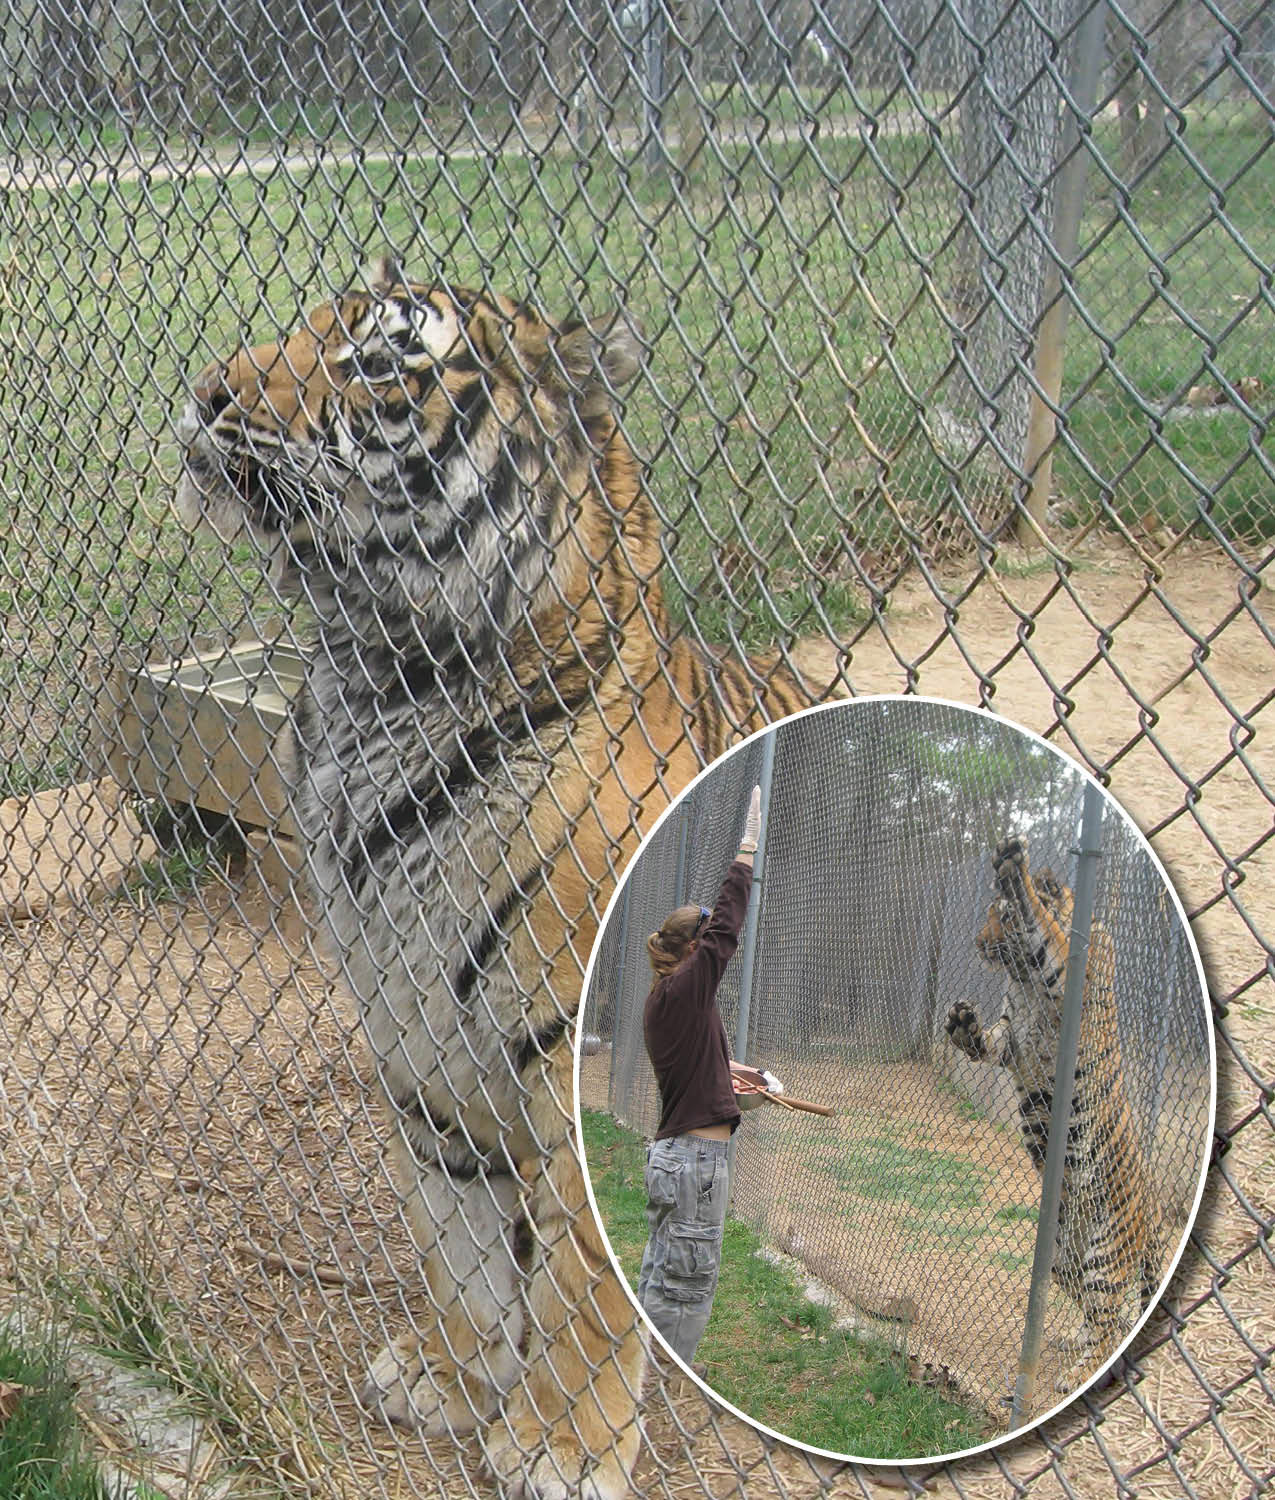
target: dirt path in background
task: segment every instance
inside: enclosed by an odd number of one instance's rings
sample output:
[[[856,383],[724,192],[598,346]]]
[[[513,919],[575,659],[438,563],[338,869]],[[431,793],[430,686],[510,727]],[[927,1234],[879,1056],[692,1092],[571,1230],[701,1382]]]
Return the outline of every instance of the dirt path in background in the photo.
[[[149,185],[164,182],[230,178],[238,175],[271,176],[278,172],[313,175],[334,170],[357,171],[371,165],[406,164],[424,159],[490,160],[492,156],[539,158],[546,156],[579,156],[578,141],[590,150],[582,135],[573,140],[562,124],[551,118],[520,121],[507,117],[491,130],[490,143],[482,126],[443,125],[437,136],[425,135],[401,149],[372,147],[334,140],[311,150],[274,151],[259,147],[206,149],[189,145],[121,144],[113,154],[97,149],[82,158],[32,151],[30,160],[0,159],[0,189],[59,191],[115,183],[143,181]],[[925,129],[924,116],[906,109],[876,121],[828,118],[819,120],[818,135],[820,142],[855,138],[869,126],[874,139],[914,134]],[[713,132],[717,145],[751,145],[763,134],[767,148],[811,140],[810,123],[768,122],[762,131],[746,123],[719,122]],[[637,156],[649,140],[645,126],[608,129],[604,150]],[[683,138],[675,128],[664,133],[665,149],[680,150]]]

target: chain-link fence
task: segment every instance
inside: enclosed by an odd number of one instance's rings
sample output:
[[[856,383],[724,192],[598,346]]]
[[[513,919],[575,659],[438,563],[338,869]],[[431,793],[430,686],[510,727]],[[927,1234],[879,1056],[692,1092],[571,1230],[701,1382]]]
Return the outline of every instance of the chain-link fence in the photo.
[[[601,1463],[600,1489],[670,1495],[868,1493],[880,1476],[818,1465],[759,1438],[657,1367],[633,1424],[638,1357],[607,1280],[581,1285],[578,1177],[520,1169],[568,1147],[561,1036],[615,871],[671,793],[742,730],[840,684],[990,703],[1045,734],[1110,782],[1154,841],[1192,913],[1222,1023],[1217,1167],[1163,1328],[1142,1337],[1114,1384],[998,1455],[949,1467],[930,1487],[960,1494],[1255,1494],[1275,1472],[1269,1436],[1270,633],[1261,578],[1270,523],[1272,8],[1266,3],[1000,7],[977,3],[571,7],[493,4],[86,4],[22,0],[0,21],[0,284],[8,397],[0,442],[2,706],[0,1110],[7,1139],[2,1264],[8,1309],[57,1311],[100,1448],[167,1495],[488,1493],[522,1468],[543,1494]],[[388,247],[415,282],[361,298],[358,268]],[[295,756],[281,730],[308,672]],[[149,1396],[157,1375],[192,1423]],[[716,662],[773,646],[748,672]],[[586,1309],[565,1338],[554,1306]]]
[[[738,1139],[732,1211],[839,1295],[846,1314],[906,1344],[921,1363],[944,1369],[991,1412],[992,1431],[1006,1431],[1020,1361],[1041,1189],[1023,1129],[1036,1118],[1028,1101],[1056,1094],[1054,1058],[1062,1003],[1041,985],[1020,989],[1008,1032],[975,1061],[948,1034],[954,1006],[972,1009],[990,1039],[1014,987],[1006,961],[987,962],[975,947],[998,893],[992,855],[1010,835],[1029,845],[1033,888],[1075,887],[1084,777],[1057,753],[1009,724],[940,702],[878,699],[799,718],[777,729],[757,901],[754,963],[732,965],[718,998],[728,1033],[753,1064],[771,1069],[792,1093],[837,1107],[837,1124],[769,1109],[748,1116]],[[1158,870],[1131,826],[1111,806],[1103,820],[1096,922],[1114,947],[1114,977],[1105,973],[1107,938],[1091,939],[1087,1010],[1078,1063],[1075,1158],[1066,1193],[1077,1239],[1102,1225],[1101,1250],[1119,1266],[1121,1245],[1144,1250],[1158,1280],[1181,1241],[1198,1192],[1209,1130],[1212,1078],[1205,1000],[1191,943]],[[581,1061],[581,1101],[599,1103],[650,1137],[660,1114],[643,1035],[643,1003],[652,983],[645,938],[676,905],[712,902],[762,757],[757,739],[702,779],[648,843],[607,922],[585,1002],[584,1026],[611,1046]],[[1062,1347],[1081,1310],[1060,1288],[1047,1320],[1050,1351],[1035,1395],[1039,1414],[1101,1366],[1100,1342],[1077,1362]],[[1131,1314],[1140,1289],[1137,1253],[1127,1265],[1121,1312]]]

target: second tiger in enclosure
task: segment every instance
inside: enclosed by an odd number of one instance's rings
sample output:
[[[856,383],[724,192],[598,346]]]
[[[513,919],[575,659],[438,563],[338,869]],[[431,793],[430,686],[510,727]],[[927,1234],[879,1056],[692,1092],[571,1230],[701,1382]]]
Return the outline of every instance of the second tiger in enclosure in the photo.
[[[613,1497],[627,1491],[637,1450],[642,1353],[628,1302],[609,1268],[587,1202],[573,1136],[570,1029],[600,910],[640,827],[736,736],[832,691],[838,663],[830,646],[742,661],[720,660],[675,637],[660,592],[660,529],[617,419],[617,392],[638,373],[640,345],[624,322],[551,324],[527,306],[468,289],[410,284],[388,263],[374,267],[367,286],[321,305],[283,342],[243,350],[199,376],[179,428],[185,449],[182,511],[226,540],[251,532],[274,560],[278,580],[309,602],[317,627],[296,719],[297,814],[332,943],[360,1006],[377,1078],[387,1102],[401,1184],[425,1270],[433,1321],[394,1340],[371,1364],[363,1399],[385,1417],[437,1435],[480,1431],[491,1466],[514,1494]]]
[[[1089,938],[1074,1089],[1069,1120],[1053,1275],[1083,1313],[1078,1331],[1057,1343],[1078,1360],[1065,1384],[1069,1386],[1100,1368],[1129,1330],[1128,1304],[1133,1298],[1139,1311],[1155,1296],[1163,1258],[1157,1205],[1147,1163],[1127,1099],[1115,989],[1116,959],[1112,935],[1095,921]],[[946,1027],[953,1044],[970,1058],[1006,1067],[1015,1085],[1022,1136],[1034,1164],[1043,1174],[1055,1091],[1055,1065],[1070,944],[1073,893],[1048,870],[1030,874],[1026,839],[1014,836],[999,843],[993,859],[996,893],[975,946],[984,960],[1006,973],[1005,1012],[985,1031],[971,1006],[961,1001],[950,1009]]]

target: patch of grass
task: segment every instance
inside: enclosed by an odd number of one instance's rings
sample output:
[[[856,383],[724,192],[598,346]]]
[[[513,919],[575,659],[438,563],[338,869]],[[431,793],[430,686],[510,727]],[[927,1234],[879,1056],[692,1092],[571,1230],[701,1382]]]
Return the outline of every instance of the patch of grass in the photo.
[[[270,1413],[263,1410],[258,1396],[227,1363],[199,1349],[184,1333],[182,1311],[156,1291],[157,1280],[141,1262],[120,1273],[55,1278],[50,1287],[58,1306],[66,1311],[72,1333],[82,1344],[117,1364],[136,1371],[148,1382],[171,1391],[193,1415],[217,1429],[228,1463],[251,1484],[250,1493],[261,1500],[282,1500],[289,1491],[279,1476],[311,1462],[297,1456],[308,1424],[302,1413],[285,1413],[278,1432]]]
[[[881,1459],[919,1456],[963,1450],[990,1435],[983,1415],[908,1380],[906,1354],[890,1344],[836,1328],[830,1310],[811,1301],[791,1271],[762,1257],[759,1236],[739,1220],[727,1218],[721,1274],[709,1324],[696,1356],[706,1366],[706,1381],[727,1400],[775,1430],[831,1451]],[[602,1112],[583,1111],[584,1143],[590,1178],[608,1236],[630,1282],[635,1285],[646,1239],[643,1141]]]
[[[640,1136],[622,1126],[606,1112],[583,1110],[584,1150],[589,1176],[608,1237],[630,1283],[636,1287],[647,1237],[646,1195],[644,1182],[646,1145]]]
[[[1037,1205],[1007,1204],[996,1211],[994,1218],[998,1221],[1011,1224],[1016,1223],[1029,1222],[1034,1223],[1038,1221],[1038,1209]]]
[[[875,1201],[900,1201],[927,1215],[967,1209],[981,1203],[988,1173],[964,1157],[926,1147],[906,1144],[886,1135],[878,1135],[857,1143],[854,1152],[836,1158],[828,1168],[845,1189],[860,1197]]]
[[[962,1118],[972,1121],[986,1119],[985,1114],[973,1097],[952,1080],[945,1077],[939,1077],[936,1083],[936,1091],[948,1100],[953,1111]]]
[[[856,1151],[829,1164],[828,1170],[846,1192],[870,1201],[902,1203],[906,1210],[898,1226],[915,1245],[938,1240],[948,1245],[972,1244],[983,1237],[987,1227],[983,1193],[990,1174],[965,1157],[900,1142],[884,1134],[856,1143]]]
[[[137,805],[141,824],[154,838],[162,853],[142,863],[124,891],[133,902],[174,900],[189,894],[211,879],[223,878],[226,868],[241,860],[245,849],[243,832],[233,818],[190,805],[173,810],[161,802],[144,801]]]
[[[0,1328],[0,1389],[6,1390],[0,1401],[0,1494],[7,1500],[111,1500],[107,1489],[85,1443],[74,1405],[75,1388],[65,1369],[65,1353],[50,1336],[41,1340],[8,1326]]]
[[[70,1310],[72,1326],[87,1346],[117,1364],[139,1371],[183,1398],[195,1414],[233,1431],[244,1428],[246,1407],[233,1379],[213,1358],[199,1351],[180,1330],[181,1311],[157,1294],[143,1267],[118,1276],[90,1275],[74,1280],[58,1279],[59,1301]]]
[[[18,757],[0,767],[0,800],[11,798],[24,798],[54,787],[67,785],[77,779],[74,764],[65,756],[54,756],[31,764]]]
[[[322,175],[280,163],[270,174],[90,183],[31,189],[13,231],[11,364],[34,372],[29,400],[0,455],[0,485],[34,500],[0,540],[0,613],[9,632],[0,674],[5,700],[35,709],[0,755],[35,766],[56,726],[89,723],[91,664],[117,661],[122,646],[176,654],[193,631],[227,636],[283,618],[252,547],[191,538],[168,510],[179,467],[172,429],[194,373],[215,357],[298,325],[306,309],[354,278],[370,251],[389,245],[419,274],[483,282],[532,298],[554,316],[606,312],[620,296],[650,345],[649,371],[628,392],[623,416],[668,538],[670,600],[679,618],[694,613],[708,639],[756,646],[824,630],[851,640],[868,614],[860,567],[882,582],[916,549],[942,552],[949,518],[972,486],[945,451],[941,417],[959,403],[942,297],[962,268],[951,176],[910,105],[866,93],[850,110],[883,107],[891,128],[872,138],[836,124],[843,99],[815,88],[723,95],[720,114],[803,120],[817,104],[821,130],[723,138],[699,154],[676,191],[657,174],[606,153],[438,155],[412,109],[380,104],[311,115],[282,105],[269,145],[282,149],[327,134],[408,142],[390,161],[335,156]],[[1258,270],[1275,252],[1275,230],[1264,195],[1267,121],[1189,117],[1186,142],[1203,173],[1176,147],[1118,211],[1094,173],[1075,288],[1088,316],[1071,318],[1055,484],[1064,512],[1082,520],[1103,504],[1131,524],[1151,509],[1178,529],[1208,518],[1232,536],[1272,535],[1275,488],[1256,428],[1237,409],[1166,422],[1161,407],[1215,371],[1275,389],[1275,321]],[[69,146],[62,119],[30,125]],[[1098,147],[1117,157],[1117,131],[1100,126]],[[108,151],[117,136],[105,125],[89,138]]]

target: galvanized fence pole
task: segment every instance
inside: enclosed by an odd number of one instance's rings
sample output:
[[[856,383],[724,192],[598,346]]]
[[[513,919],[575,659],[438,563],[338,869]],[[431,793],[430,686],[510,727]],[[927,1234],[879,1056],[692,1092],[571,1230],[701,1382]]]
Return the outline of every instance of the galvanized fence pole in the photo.
[[[1032,1409],[1050,1277],[1054,1260],[1081,1023],[1085,977],[1101,846],[1103,794],[1094,782],[1087,782],[1084,791],[1079,857],[1051,1105],[1051,1114],[1026,1317],[1010,1423],[1011,1431],[1023,1425]]]
[[[765,858],[777,733],[773,729],[762,739],[762,756],[758,782],[761,792],[761,824],[753,866],[753,888],[747,913],[741,959],[739,1002],[734,1049],[736,1060],[747,1061],[752,1000],[752,990],[765,864]],[[728,1158],[733,1192],[736,1137],[732,1136],[728,1149]]]
[[[1058,177],[1053,219],[1052,246],[1042,289],[1043,313],[1037,331],[1035,366],[1023,467],[1031,486],[1017,527],[1020,541],[1033,540],[1046,525],[1058,409],[1061,395],[1069,302],[1063,288],[1075,260],[1084,203],[1088,155],[1083,139],[1091,130],[1104,51],[1109,0],[1094,0],[1078,30],[1077,51],[1070,89],[1070,107],[1064,109],[1061,158],[1064,163]]]
[[[627,951],[630,926],[633,879],[631,876],[625,883],[621,900],[617,966],[613,1007],[612,1030],[612,1048],[609,1074],[608,1103],[612,1113],[616,1112],[616,1084],[617,1062],[627,1050],[622,1044],[621,1017],[624,998],[627,963]]]
[[[664,141],[665,73],[665,52],[666,28],[664,0],[641,0],[642,30],[642,53],[645,75],[642,93],[646,159],[648,168],[657,172],[667,167],[667,149]]]
[[[679,830],[673,889],[674,907],[686,903],[686,875],[688,851],[688,821],[683,808],[683,815],[679,820]]]

